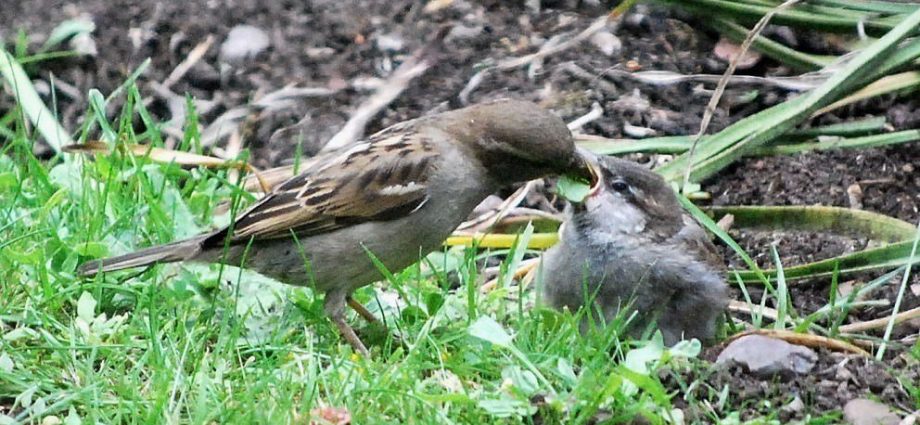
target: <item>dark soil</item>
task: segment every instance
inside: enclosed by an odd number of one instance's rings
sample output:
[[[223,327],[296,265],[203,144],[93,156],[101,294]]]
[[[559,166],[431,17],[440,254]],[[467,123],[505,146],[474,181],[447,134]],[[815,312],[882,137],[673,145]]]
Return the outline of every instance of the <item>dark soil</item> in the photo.
[[[196,67],[170,88],[181,99],[186,92],[199,101],[200,121],[206,125],[231,108],[288,85],[340,89],[333,95],[296,101],[292,106],[271,112],[254,113],[247,117],[243,139],[258,166],[282,165],[297,149],[288,137],[268,143],[273,131],[305,119],[305,145],[323,142],[336,133],[357,106],[371,93],[355,82],[386,78],[396,66],[429,42],[433,34],[446,25],[453,28],[436,54],[436,64],[368,125],[367,133],[433,111],[463,106],[459,95],[481,66],[536,51],[540,44],[558,35],[578,33],[612,5],[572,0],[544,1],[538,13],[517,2],[455,0],[451,6],[432,13],[423,11],[427,1],[392,0],[352,1],[317,0],[308,2],[243,0],[185,1],[78,0],[65,3],[52,0],[5,0],[0,13],[0,37],[9,47],[20,29],[28,36],[30,50],[36,50],[58,23],[83,14],[96,22],[97,57],[49,60],[27,67],[35,81],[47,83],[52,72],[56,81],[75,88],[56,97],[59,113],[66,128],[78,129],[87,109],[86,92],[93,87],[110,94],[147,57],[153,62],[138,81],[139,91],[153,100],[149,108],[163,122],[174,118],[173,97],[154,90],[197,45],[211,34],[216,41]],[[612,32],[620,39],[623,49],[609,57],[588,42],[547,58],[531,79],[526,68],[490,73],[468,98],[473,103],[499,97],[515,97],[537,101],[569,120],[587,113],[594,101],[603,106],[606,116],[583,127],[584,133],[623,138],[625,124],[653,129],[657,135],[695,134],[712,88],[689,84],[658,87],[602,76],[609,69],[665,70],[686,73],[721,73],[726,65],[711,54],[718,37],[694,17],[680,12],[639,4]],[[846,189],[857,183],[863,191],[862,208],[916,223],[920,217],[920,144],[892,147],[745,159],[704,183],[703,189],[712,192],[715,205],[850,205]],[[811,400],[815,412],[838,409],[850,398],[871,393],[894,406],[911,407],[879,364],[854,360],[838,369],[839,356],[824,354],[820,373],[792,383],[762,383],[735,372],[720,372],[702,377],[714,392],[730,384],[735,409],[747,398],[773,400],[772,406],[782,406],[796,395]],[[776,241],[785,267],[864,249],[868,241],[829,235],[738,232],[734,234],[762,266],[772,266],[769,244]],[[863,102],[817,119],[814,126],[869,116],[885,116],[895,130],[920,127],[920,98],[890,98]],[[787,99],[791,94],[775,89],[760,89],[756,98],[743,100],[750,88],[729,89],[708,130],[711,134],[742,117]],[[237,65],[221,64],[217,53],[230,30],[241,23],[258,27],[269,36],[271,47],[254,58]],[[802,315],[827,303],[827,281],[792,286],[792,300]],[[841,53],[819,33],[794,33],[798,48],[818,53]],[[790,75],[794,72],[766,58],[755,67],[741,72],[759,75]],[[861,310],[855,320],[878,318],[891,311],[890,307]],[[920,305],[920,300],[909,292],[902,309]],[[879,298],[894,299],[895,286],[879,290]],[[1,96],[0,113],[11,107],[10,96]],[[586,77],[572,72],[569,63],[584,69]],[[745,415],[763,411],[763,404],[756,404]],[[38,143],[35,150],[49,156],[49,150]],[[639,154],[634,160],[657,160]]]
[[[711,417],[701,401],[705,400],[721,417],[743,405],[742,419],[765,417],[777,419],[783,423],[826,415],[838,418],[830,423],[843,423],[839,413],[846,401],[858,398],[868,398],[877,400],[903,412],[912,412],[915,408],[914,402],[904,388],[905,383],[912,385],[920,378],[917,361],[902,357],[893,360],[888,368],[883,364],[858,356],[823,351],[819,353],[819,360],[811,373],[784,381],[778,378],[771,380],[762,380],[747,373],[738,366],[727,367],[710,363],[700,363],[686,368],[663,371],[661,375],[669,388],[679,388],[679,397],[674,398],[675,406],[684,410],[689,419],[704,422]],[[721,347],[714,347],[702,355],[707,361],[714,362]],[[719,398],[727,386],[729,399],[725,400],[725,407],[721,407]],[[690,388],[691,381],[697,384]]]
[[[914,223],[920,219],[920,144],[915,143],[888,148],[874,148],[855,151],[845,150],[751,159],[742,161],[712,180],[705,188],[712,192],[715,205],[757,204],[762,205],[822,205],[851,207],[846,189],[853,185],[859,185],[862,192],[862,205],[865,210],[880,213]],[[920,122],[912,121],[907,128],[920,127]]]

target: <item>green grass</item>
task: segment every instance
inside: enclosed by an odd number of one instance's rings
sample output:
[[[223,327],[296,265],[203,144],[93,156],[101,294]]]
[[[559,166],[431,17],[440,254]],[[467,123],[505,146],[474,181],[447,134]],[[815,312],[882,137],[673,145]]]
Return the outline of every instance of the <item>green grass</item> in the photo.
[[[484,252],[458,248],[433,254],[424,263],[392,276],[389,283],[359,290],[356,298],[385,315],[389,331],[349,318],[375,354],[370,361],[356,356],[323,315],[321,302],[310,290],[283,285],[237,268],[214,265],[166,265],[114,273],[88,280],[76,278],[73,271],[81,262],[195,234],[230,220],[227,212],[215,215],[220,204],[249,202],[251,197],[237,189],[238,177],[225,170],[187,169],[117,152],[89,159],[66,154],[44,162],[31,153],[35,138],[26,135],[22,117],[9,126],[13,136],[0,147],[0,355],[0,423],[38,422],[49,416],[85,423],[306,423],[315,409],[326,406],[347,409],[354,423],[527,423],[542,418],[552,424],[584,421],[604,410],[623,420],[642,415],[659,424],[671,409],[670,400],[654,372],[667,356],[657,342],[637,342],[640,352],[616,338],[617,325],[586,339],[578,334],[579,317],[532,306],[534,293],[505,278],[500,289],[485,295],[478,292],[478,265],[490,256],[508,257],[507,270],[527,254],[525,242],[509,251]],[[116,141],[161,143],[154,127],[138,135],[131,124],[150,119],[135,88],[128,88],[121,116],[113,123],[97,122],[103,115],[91,112],[88,122]],[[619,361],[649,350],[653,354],[632,362],[634,369]],[[195,147],[197,134],[190,130],[181,147]],[[392,301],[394,291],[401,295],[399,304]]]
[[[652,336],[636,341],[620,340],[623,320],[584,336],[579,333],[580,316],[539,307],[537,292],[506,275],[495,292],[480,293],[482,264],[495,256],[506,273],[535,252],[526,250],[529,228],[510,249],[489,251],[455,247],[437,252],[405,271],[382,271],[388,282],[360,289],[355,298],[385,318],[386,328],[348,317],[373,352],[371,360],[356,356],[323,314],[322,300],[306,289],[283,285],[250,272],[217,265],[165,265],[113,273],[93,279],[78,279],[73,271],[84,261],[186,237],[229,222],[231,212],[254,200],[237,186],[242,178],[234,172],[157,163],[119,151],[89,159],[64,153],[45,161],[33,156],[33,144],[48,142],[56,152],[69,138],[33,90],[24,71],[7,63],[2,71],[22,103],[0,117],[0,424],[53,422],[51,415],[66,423],[308,423],[324,407],[348,411],[354,423],[583,423],[597,417],[618,424],[640,416],[654,423],[670,423],[685,389],[703,386],[708,365],[695,359],[699,347],[686,343],[668,351]],[[830,288],[827,304],[813,312],[792,309],[796,288],[785,280],[800,276],[801,267],[783,268],[774,250],[774,271],[754,270],[747,282],[761,282],[765,289],[760,306],[777,309],[779,323],[755,313],[750,321],[758,328],[796,329],[835,337],[848,312],[858,305],[856,290],[848,299],[836,299],[837,274],[867,264],[888,270],[903,265],[903,251],[829,262],[801,273],[828,276]],[[122,143],[164,144],[133,83],[140,68],[113,94],[90,90],[85,123],[73,137],[82,141],[97,137],[111,146]],[[698,392],[683,401],[699,406],[718,406],[697,422],[742,423],[740,412],[750,405],[769,412],[766,402],[742,400],[727,386]],[[201,153],[192,101],[181,150]],[[891,142],[891,135],[848,134],[850,148]],[[765,146],[747,153],[766,154],[824,148],[815,144]],[[906,272],[903,266],[865,285],[864,293]],[[21,42],[14,56],[34,70],[41,57],[28,57]],[[696,376],[673,386],[661,378],[666,372]],[[834,423],[840,412],[829,412],[806,423]],[[742,275],[730,275],[753,307]],[[666,148],[683,153],[687,143],[669,139]],[[920,408],[918,386],[905,385]],[[117,119],[107,120],[112,104],[121,106]],[[920,360],[920,344],[903,351]],[[750,423],[777,423],[773,414]],[[725,327],[720,334],[738,331],[737,325]],[[707,170],[716,171],[742,154]]]
[[[398,273],[385,273],[389,282],[358,290],[357,299],[385,317],[387,329],[349,317],[374,353],[370,360],[355,355],[323,314],[321,301],[310,290],[283,285],[253,273],[216,265],[165,265],[113,273],[87,280],[75,278],[74,270],[81,262],[191,235],[229,221],[229,212],[219,212],[218,205],[251,202],[251,196],[237,189],[239,177],[226,170],[187,169],[117,152],[89,159],[66,154],[45,162],[32,155],[34,139],[26,135],[20,118],[9,130],[15,135],[0,148],[0,367],[0,423],[36,423],[52,415],[68,423],[306,423],[323,406],[348,410],[354,423],[579,423],[598,417],[617,423],[642,415],[653,423],[667,423],[681,388],[702,383],[695,381],[665,387],[657,371],[665,365],[670,371],[705,370],[705,364],[680,360],[698,355],[698,347],[688,343],[667,351],[655,337],[633,342],[618,339],[623,320],[583,337],[578,330],[581,316],[535,306],[535,290],[507,277],[491,294],[479,293],[481,265],[490,257],[499,257],[504,272],[534,253],[525,249],[528,229],[510,250],[485,251],[456,247],[432,254],[418,265]],[[825,313],[799,318],[789,309],[785,284],[766,292],[790,322],[786,327],[829,332],[815,323],[839,324],[833,313],[849,308],[849,300],[831,301]],[[117,123],[97,126],[111,129],[115,140],[161,143],[155,128],[136,135],[131,124],[148,116],[141,103],[128,100]],[[736,422],[738,412],[729,410],[701,420]],[[197,133],[189,130],[181,147],[195,150]],[[713,389],[705,404],[725,396]],[[137,89],[127,89],[127,99],[140,99]]]

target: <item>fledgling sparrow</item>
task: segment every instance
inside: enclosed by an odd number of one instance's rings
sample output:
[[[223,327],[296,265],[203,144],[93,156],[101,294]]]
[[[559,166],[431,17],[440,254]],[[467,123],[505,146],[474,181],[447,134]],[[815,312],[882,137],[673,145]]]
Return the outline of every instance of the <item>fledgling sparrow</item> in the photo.
[[[708,235],[692,217],[684,211],[670,186],[657,174],[633,162],[611,157],[599,157],[596,161],[598,180],[584,201],[568,208],[559,243],[546,252],[543,258],[544,294],[548,303],[556,308],[567,307],[574,312],[589,302],[595,318],[607,324],[625,307],[636,314],[629,326],[632,332],[641,332],[655,319],[667,345],[672,345],[682,339],[696,338],[705,342],[714,336],[717,319],[728,304],[727,287],[720,272],[724,265]]]
[[[236,218],[232,225],[181,241],[153,247],[120,256],[84,263],[77,272],[82,276],[157,263],[183,261],[216,262],[248,268],[288,284],[311,287],[325,295],[324,309],[344,337],[358,352],[367,355],[367,349],[344,319],[344,305],[349,304],[366,318],[373,317],[350,297],[353,291],[382,277],[369,253],[391,270],[402,270],[437,248],[485,197],[506,185],[558,173],[588,174],[584,159],[577,153],[570,133],[562,119],[528,102],[507,100],[478,105],[398,123],[342,150],[321,154],[305,164],[302,172],[280,184]]]

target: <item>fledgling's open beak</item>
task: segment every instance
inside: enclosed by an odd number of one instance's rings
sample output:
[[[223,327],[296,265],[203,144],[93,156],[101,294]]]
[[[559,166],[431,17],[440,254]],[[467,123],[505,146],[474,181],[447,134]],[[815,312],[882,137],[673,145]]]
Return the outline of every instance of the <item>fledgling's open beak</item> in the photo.
[[[583,148],[575,148],[578,156],[582,162],[590,182],[590,190],[587,197],[591,197],[598,193],[602,185],[602,173],[601,173],[597,155]]]

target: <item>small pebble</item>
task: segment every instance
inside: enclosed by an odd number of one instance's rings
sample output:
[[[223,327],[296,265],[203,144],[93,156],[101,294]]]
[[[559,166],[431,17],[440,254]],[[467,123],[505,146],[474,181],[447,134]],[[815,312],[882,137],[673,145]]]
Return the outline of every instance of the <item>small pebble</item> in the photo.
[[[861,186],[857,183],[855,183],[849,186],[848,186],[846,191],[848,196],[849,206],[854,209],[863,209],[863,202],[862,204],[863,197],[863,192]]]
[[[462,24],[460,25],[455,25],[446,36],[444,40],[465,40],[472,39],[482,34],[484,30],[484,26],[467,26]]]
[[[320,60],[327,59],[331,57],[336,53],[335,49],[328,47],[307,47],[304,51],[305,55],[309,58],[315,60]]]
[[[221,45],[219,54],[222,61],[230,63],[238,63],[254,57],[269,47],[270,43],[269,36],[262,30],[256,27],[249,25],[239,25],[230,30],[225,41]]]
[[[872,400],[859,398],[851,400],[843,407],[845,420],[851,425],[898,425],[900,421],[899,417],[892,412],[888,406]]]
[[[722,37],[717,43],[713,52],[716,57],[725,62],[731,62],[741,52],[741,46],[734,43],[726,38]],[[749,49],[744,54],[737,62],[736,67],[737,69],[742,70],[751,68],[760,62],[762,56],[759,52]]]
[[[796,414],[800,412],[804,411],[805,407],[806,407],[803,401],[799,396],[795,396],[795,398],[789,403],[781,408],[781,410],[789,414]]]
[[[598,31],[590,37],[590,42],[604,54],[607,56],[613,56],[622,50],[622,42],[617,36],[607,31]]]
[[[795,345],[779,339],[758,335],[747,335],[734,341],[725,348],[719,355],[716,364],[738,364],[751,374],[764,379],[770,379],[776,376],[786,379],[811,372],[818,359],[817,354],[809,348],[803,346]]]
[[[49,84],[43,80],[37,79],[32,81],[33,86],[35,90],[40,96],[45,97],[50,96],[51,92],[51,88]]]
[[[80,56],[95,57],[98,55],[98,49],[95,41],[90,33],[80,33],[73,37],[69,42],[70,48]]]
[[[380,50],[386,52],[398,52],[404,49],[405,43],[404,39],[398,34],[394,33],[382,34],[375,37],[376,46]]]
[[[636,126],[632,125],[628,123],[624,123],[623,128],[623,133],[629,137],[638,138],[644,138],[654,136],[658,134],[654,129],[646,127]]]

